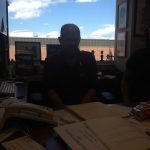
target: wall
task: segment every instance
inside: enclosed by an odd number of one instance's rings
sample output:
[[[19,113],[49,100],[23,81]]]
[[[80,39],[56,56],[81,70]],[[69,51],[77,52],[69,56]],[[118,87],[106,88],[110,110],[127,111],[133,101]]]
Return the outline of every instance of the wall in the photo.
[[[132,32],[132,22],[133,18],[132,13],[132,6],[133,6],[132,4],[133,0],[131,0],[127,1],[127,20],[126,19],[127,23],[126,26],[123,30],[119,30],[118,25],[119,20],[118,18],[119,8],[118,10],[119,6],[120,5],[125,2],[126,2],[126,0],[117,0],[116,3],[116,27],[115,40],[116,38],[115,43],[115,64],[119,70],[124,71],[125,69],[125,64],[129,56],[130,56],[131,42],[132,38],[131,40]],[[126,43],[125,52],[125,56],[123,57],[118,57],[117,54],[117,34],[120,32],[126,32],[126,40],[125,45]]]
[[[116,22],[115,45],[115,64],[119,70],[124,71],[125,69],[125,65],[127,60],[133,52],[137,50],[138,49],[143,48],[146,46],[145,39],[145,30],[146,26],[145,23],[144,18],[148,17],[150,13],[150,8],[148,11],[149,13],[145,14],[143,13],[146,5],[145,4],[146,1],[148,2],[148,0],[116,0]],[[121,31],[125,31],[127,36],[126,37],[126,53],[125,57],[118,57],[117,54],[117,33]],[[119,30],[118,25],[118,13],[119,13],[118,9],[119,5],[125,2],[126,1],[127,1],[127,24],[125,29]],[[137,8],[137,3],[138,5],[138,7]],[[140,2],[138,3],[136,2]]]

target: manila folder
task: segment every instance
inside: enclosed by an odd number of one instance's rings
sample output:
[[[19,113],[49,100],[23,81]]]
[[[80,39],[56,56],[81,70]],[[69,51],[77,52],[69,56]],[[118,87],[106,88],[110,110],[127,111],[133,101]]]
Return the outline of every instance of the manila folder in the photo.
[[[108,118],[103,118],[93,119],[81,122],[63,126],[54,128],[54,129],[66,143],[70,146],[72,150],[146,150],[150,149],[150,137],[143,132],[143,131],[138,128],[136,128],[134,124],[123,119],[118,117],[106,117]]]

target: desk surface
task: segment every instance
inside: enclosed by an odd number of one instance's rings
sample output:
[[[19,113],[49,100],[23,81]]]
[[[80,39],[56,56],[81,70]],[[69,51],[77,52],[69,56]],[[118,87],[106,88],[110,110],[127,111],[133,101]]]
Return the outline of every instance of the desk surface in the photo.
[[[35,128],[31,128],[25,129],[21,131],[17,131],[10,136],[5,140],[2,142],[5,142],[13,140],[24,136],[28,136],[41,145],[45,148],[47,149],[45,150],[67,150],[68,148],[68,147],[59,137],[53,130],[52,128],[46,127],[33,127]]]
[[[14,134],[7,139],[7,141],[14,139],[21,136],[30,135],[30,137],[40,144],[48,150],[66,150],[70,148],[58,137],[58,136],[54,131],[52,127],[46,126],[36,126],[36,123],[35,126],[33,125],[23,129],[20,133],[20,131],[15,132]],[[150,121],[139,122],[131,118],[128,118],[128,114],[131,109],[130,107],[127,107],[119,105],[106,105],[110,108],[115,111],[120,113],[122,116],[126,117],[125,119],[129,120],[135,123],[135,127],[136,126],[143,130],[144,132],[147,131],[150,133]],[[60,111],[63,116],[65,113],[64,114]],[[73,117],[72,119],[74,119]]]
[[[146,135],[146,131],[148,134],[150,130],[150,120],[139,122],[135,120],[129,116],[129,112],[131,111],[131,108],[125,107],[120,105],[114,105],[108,106],[101,103],[95,102],[96,103],[91,103],[83,104],[75,106],[69,106],[69,110],[70,109],[85,120],[85,121],[59,127],[54,128],[55,130],[63,139],[73,150],[81,150],[85,149],[90,150],[96,149],[97,150],[101,149],[104,150],[120,150],[120,149],[124,150],[128,149],[129,150],[145,150],[150,148],[150,137]]]

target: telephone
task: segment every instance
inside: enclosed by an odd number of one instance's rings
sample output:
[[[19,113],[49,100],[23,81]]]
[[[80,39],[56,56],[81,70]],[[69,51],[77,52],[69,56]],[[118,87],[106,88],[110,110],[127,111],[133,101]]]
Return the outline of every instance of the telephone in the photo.
[[[51,108],[34,104],[29,103],[21,102],[16,99],[11,99],[13,98],[9,99],[0,100],[0,129],[3,128],[4,125],[7,118],[8,119],[10,117],[18,118],[27,119],[35,121],[44,122],[52,125],[56,125],[57,124],[53,119],[53,110]]]

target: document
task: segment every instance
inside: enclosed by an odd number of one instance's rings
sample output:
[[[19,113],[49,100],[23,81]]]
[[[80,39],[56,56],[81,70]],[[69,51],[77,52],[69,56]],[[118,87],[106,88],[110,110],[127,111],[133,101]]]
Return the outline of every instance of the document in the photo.
[[[55,111],[54,112],[53,118],[54,122],[58,122],[57,123],[58,126],[72,123],[79,122],[80,120],[74,115],[68,111],[64,109],[59,110]]]
[[[115,104],[107,104],[107,108],[108,106],[111,110],[112,108],[112,111],[116,111],[117,113],[121,115],[121,117],[125,118],[129,117],[129,114],[132,108],[133,107],[128,107],[123,105]]]
[[[107,145],[104,144],[97,136],[88,126],[86,122],[78,123],[77,123],[54,128],[54,129],[66,143],[67,144],[69,145],[72,150],[108,150]]]
[[[54,128],[54,129],[67,144],[74,150],[94,150],[92,149],[99,150],[146,150],[150,149],[150,137],[143,132],[143,131],[138,128],[135,127],[131,122],[127,122],[127,121],[121,118],[117,117],[106,117],[108,118],[103,118],[93,119],[72,124]]]
[[[116,116],[121,116],[121,114],[114,110],[109,108],[107,105],[99,102],[92,102],[94,103],[90,103],[75,105],[67,106],[67,109],[71,111],[69,112],[72,112],[77,115],[81,118],[83,119],[81,120],[86,120],[90,119],[99,118],[111,117]]]
[[[28,136],[24,136],[7,142],[3,142],[2,145],[8,150],[46,150],[45,148],[32,139]]]

